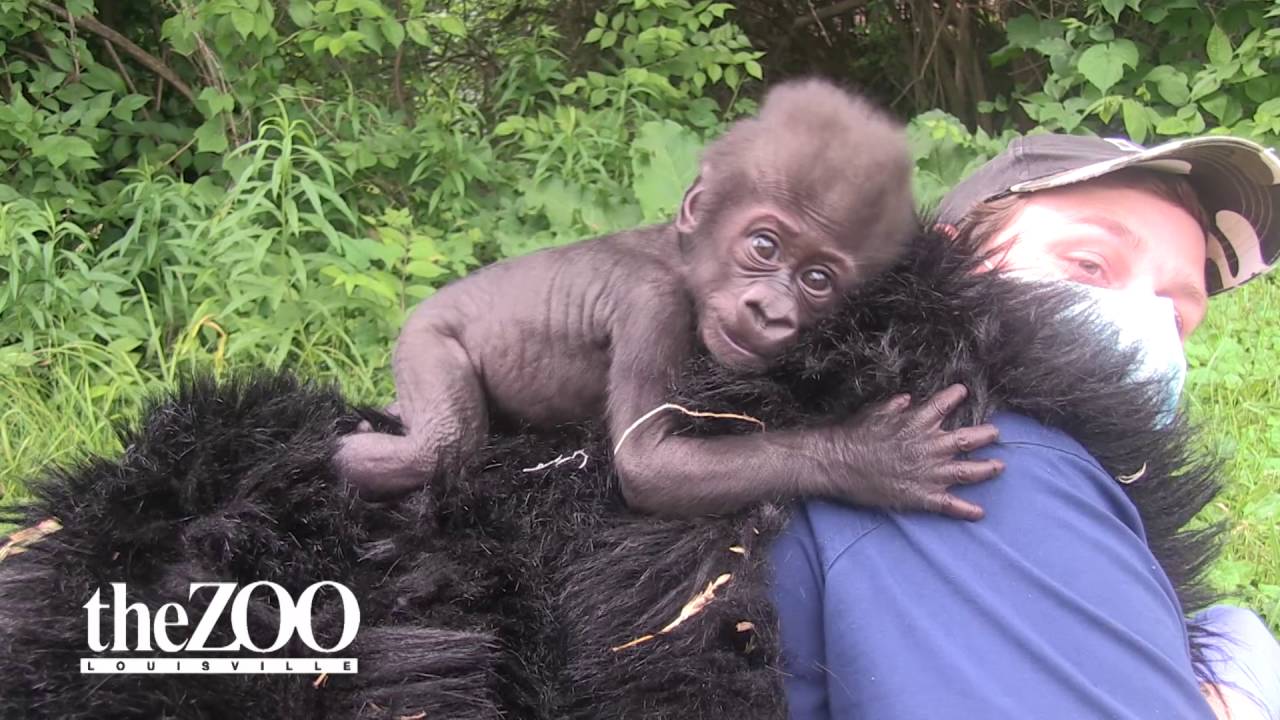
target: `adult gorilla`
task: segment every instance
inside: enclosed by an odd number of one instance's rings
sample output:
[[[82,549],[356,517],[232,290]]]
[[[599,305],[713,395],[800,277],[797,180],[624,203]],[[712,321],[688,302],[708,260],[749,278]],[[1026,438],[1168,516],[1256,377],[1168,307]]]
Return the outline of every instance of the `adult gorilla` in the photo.
[[[675,718],[779,718],[784,716],[776,619],[769,601],[765,546],[787,520],[783,508],[767,505],[729,517],[674,521],[629,514],[619,494],[606,438],[595,427],[567,428],[553,435],[503,434],[464,471],[388,509],[356,499],[331,474],[328,461],[338,437],[372,414],[350,407],[337,392],[280,375],[257,375],[218,383],[202,378],[157,403],[123,437],[123,457],[94,459],[32,482],[36,498],[19,520],[31,524],[55,515],[63,529],[0,562],[0,716],[34,718],[174,717]],[[972,422],[1008,408],[1069,433],[1114,476],[1139,476],[1124,489],[1140,510],[1150,544],[1188,611],[1203,605],[1200,573],[1212,551],[1213,531],[1182,529],[1215,492],[1214,464],[1196,456],[1183,419],[1162,426],[1160,388],[1125,383],[1131,358],[1114,350],[1114,336],[1080,318],[1049,322],[1075,303],[1075,296],[976,272],[966,242],[922,234],[898,266],[864,290],[765,377],[732,377],[704,359],[690,365],[676,400],[694,409],[751,414],[774,428],[798,426],[848,412],[907,388],[920,397],[961,381],[971,392],[956,422]],[[278,582],[295,594],[320,579],[346,583],[360,600],[364,623],[355,643],[341,654],[360,658],[360,674],[316,678],[300,675],[80,675],[77,659],[87,653],[85,601],[111,581],[128,581],[130,598],[154,609],[166,602],[186,603],[190,581]],[[318,638],[331,643],[341,623],[335,598],[321,594],[312,613]],[[276,613],[256,594],[249,621],[262,638],[274,637]],[[710,586],[715,597],[668,633],[658,632]],[[702,420],[690,431],[756,432],[754,425]],[[584,449],[575,461],[532,468]],[[307,656],[295,640],[279,655]],[[210,642],[225,643],[225,627]]]

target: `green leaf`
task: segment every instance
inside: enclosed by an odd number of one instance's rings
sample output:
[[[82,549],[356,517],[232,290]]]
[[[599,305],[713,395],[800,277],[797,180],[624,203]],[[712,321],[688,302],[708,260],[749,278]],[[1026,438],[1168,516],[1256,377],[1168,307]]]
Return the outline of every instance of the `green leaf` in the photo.
[[[440,29],[447,33],[456,37],[466,37],[467,32],[463,21],[454,15],[443,15],[438,20],[437,24]]]
[[[724,68],[724,82],[732,89],[738,89],[740,82],[740,74],[736,66],[731,65]]]
[[[1176,117],[1169,117],[1161,120],[1156,127],[1156,132],[1162,135],[1171,136],[1184,134],[1187,129],[1187,124],[1182,120]]]
[[[1104,93],[1116,84],[1123,76],[1123,65],[1111,53],[1109,44],[1099,44],[1090,47],[1081,54],[1078,63],[1078,68],[1088,81]]]
[[[73,158],[95,158],[96,154],[90,144],[82,138],[74,136],[49,135],[41,138],[31,146],[33,156],[46,158],[53,167],[60,167]]]
[[[226,151],[228,144],[221,117],[214,117],[206,121],[195,131],[194,136],[197,142],[197,152],[221,153]]]
[[[1276,97],[1260,104],[1256,110],[1255,119],[1259,122],[1275,118],[1280,118],[1280,97]]]
[[[132,120],[133,113],[145,106],[149,99],[147,96],[136,94],[129,94],[119,100],[111,112],[112,116],[119,120],[126,122]]]
[[[357,25],[358,31],[352,31],[355,42],[363,44],[375,52],[381,54],[383,50],[383,41],[384,37],[381,31],[379,23],[369,18],[364,18],[359,21]]]
[[[1231,41],[1220,25],[1215,23],[1209,33],[1206,44],[1206,50],[1210,63],[1214,65],[1224,65],[1230,62],[1233,52]]]
[[[1200,106],[1209,112],[1221,121],[1225,114],[1228,106],[1228,97],[1225,93],[1217,92],[1199,102]]]
[[[1221,85],[1221,81],[1219,77],[1210,70],[1198,73],[1190,92],[1190,100],[1195,101],[1208,95],[1218,90]]]
[[[754,60],[749,60],[744,63],[744,68],[749,75],[757,79],[763,79],[762,69],[759,63]]]
[[[299,27],[305,27],[310,25],[314,19],[314,13],[312,5],[308,0],[291,0],[288,7],[288,13],[292,21]]]
[[[1137,68],[1140,58],[1138,49],[1135,43],[1127,39],[1122,39],[1109,43],[1108,51],[1111,56],[1131,68]]]
[[[198,99],[207,109],[205,113],[206,117],[211,117],[223,112],[230,112],[234,107],[235,102],[233,96],[227,93],[221,92],[215,88],[211,87],[207,87],[199,94]]]
[[[601,37],[603,35],[604,29],[599,27],[594,27],[588,31],[584,39],[584,43],[593,43],[598,41]]]
[[[1040,21],[1032,15],[1024,14],[1011,19],[1006,23],[1006,33],[1009,43],[1017,48],[1029,49],[1035,46],[1042,38]]]
[[[232,11],[230,15],[232,23],[236,30],[243,38],[247,39],[253,32],[255,25],[255,17],[253,13],[243,10],[238,9]]]
[[[405,37],[405,30],[402,24],[390,18],[382,20],[382,31],[383,35],[392,46],[396,48],[400,47]]]
[[[655,221],[671,218],[679,205],[684,192],[697,174],[698,158],[701,143],[695,133],[675,122],[664,120],[644,123],[639,129],[632,147],[632,188],[646,221]]]
[[[601,48],[611,48],[616,42],[618,37],[616,32],[612,30],[608,30],[603,35],[600,42]]]
[[[1121,13],[1126,6],[1126,0],[1102,0],[1103,8],[1112,16],[1114,20],[1118,21]]]
[[[410,19],[405,24],[405,29],[410,39],[415,43],[421,46],[430,46],[430,38],[425,23],[419,19]]]
[[[1144,142],[1149,130],[1149,122],[1146,109],[1143,105],[1135,100],[1127,98],[1122,102],[1122,112],[1127,134],[1132,141],[1139,143]]]
[[[1144,20],[1153,25],[1158,24],[1168,17],[1169,12],[1167,7],[1159,5],[1145,7],[1142,10],[1142,16]]]
[[[1166,102],[1179,107],[1190,101],[1190,91],[1186,74],[1179,71],[1168,65],[1160,65],[1147,74],[1146,81],[1154,83],[1159,94]]]
[[[129,136],[125,135],[118,135],[112,145],[111,151],[111,155],[114,160],[118,162],[126,159],[133,148],[133,144]]]

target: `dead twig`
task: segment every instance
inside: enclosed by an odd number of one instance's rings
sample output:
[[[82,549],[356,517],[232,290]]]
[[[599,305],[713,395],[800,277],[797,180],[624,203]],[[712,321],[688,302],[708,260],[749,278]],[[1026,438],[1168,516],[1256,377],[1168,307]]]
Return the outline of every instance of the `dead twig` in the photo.
[[[11,533],[7,542],[0,546],[0,562],[6,558],[24,552],[28,546],[61,529],[61,525],[56,518],[48,518],[33,526]]]
[[[621,645],[611,648],[614,653],[651,641],[658,635],[667,634],[692,617],[702,612],[709,603],[715,599],[715,591],[730,581],[732,574],[725,573],[719,576],[709,583],[705,589],[693,597],[689,602],[684,605],[675,619],[655,633],[644,635]]]
[[[814,22],[816,23],[828,47],[832,47],[833,43],[831,38],[817,12],[812,0],[807,0],[807,4]]]

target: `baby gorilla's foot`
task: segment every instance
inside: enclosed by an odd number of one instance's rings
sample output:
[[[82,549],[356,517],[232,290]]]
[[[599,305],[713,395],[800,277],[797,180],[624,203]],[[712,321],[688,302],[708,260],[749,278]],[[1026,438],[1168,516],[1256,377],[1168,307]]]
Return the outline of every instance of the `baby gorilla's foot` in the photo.
[[[381,412],[388,416],[398,424],[401,423],[399,402],[395,401],[384,408]],[[361,420],[353,431],[355,433],[365,433],[374,431],[374,426],[372,421],[367,418]]]
[[[395,498],[427,485],[428,476],[413,459],[418,456],[409,437],[377,432],[347,434],[339,439],[339,446],[332,461],[337,474],[351,485],[360,497],[367,500],[386,500]]]

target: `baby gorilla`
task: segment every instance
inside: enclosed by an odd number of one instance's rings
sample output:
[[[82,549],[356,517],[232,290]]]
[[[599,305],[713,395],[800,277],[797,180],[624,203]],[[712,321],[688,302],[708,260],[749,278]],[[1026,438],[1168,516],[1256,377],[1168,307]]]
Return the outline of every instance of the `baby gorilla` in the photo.
[[[868,103],[820,80],[783,83],[767,94],[757,118],[737,121],[724,136],[710,144],[674,222],[605,236],[496,263],[442,289],[412,311],[392,357],[398,399],[391,410],[403,419],[405,436],[368,432],[344,436],[335,459],[338,470],[367,498],[393,497],[457,470],[487,436],[489,411],[540,426],[603,416],[614,441],[626,438],[613,457],[624,497],[633,509],[670,516],[726,512],[760,501],[819,495],[870,506],[935,512],[978,520],[982,509],[947,492],[951,485],[985,480],[1000,472],[999,462],[956,460],[956,454],[988,444],[997,437],[991,425],[943,431],[940,424],[965,395],[964,387],[954,385],[913,409],[904,395],[825,427],[720,437],[675,436],[671,413],[636,422],[663,403],[681,366],[702,344],[720,364],[747,371],[760,371],[817,319],[833,310],[845,292],[888,267],[916,229],[908,154],[902,129]]]

